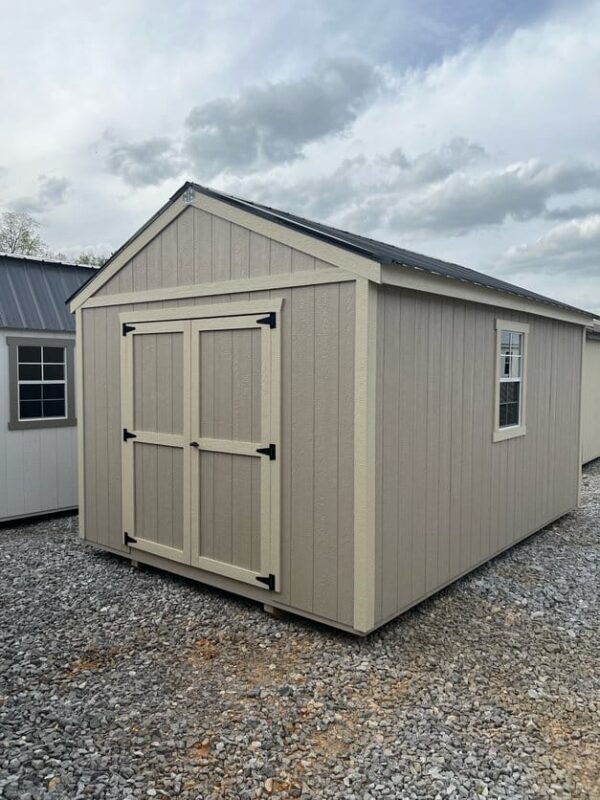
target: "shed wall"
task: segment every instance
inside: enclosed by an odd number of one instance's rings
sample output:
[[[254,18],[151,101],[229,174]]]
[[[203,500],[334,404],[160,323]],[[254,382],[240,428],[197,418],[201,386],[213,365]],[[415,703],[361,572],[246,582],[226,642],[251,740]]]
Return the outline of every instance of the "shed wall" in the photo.
[[[39,338],[45,335],[38,331],[19,330],[0,331],[0,521],[18,517],[76,507],[78,503],[77,490],[77,437],[76,426],[25,430],[8,430],[9,414],[9,349],[6,343],[7,336],[32,337]],[[73,339],[73,335],[60,332],[60,338]],[[54,339],[57,334],[50,334]]]
[[[281,328],[282,407],[281,412],[281,545],[282,557],[281,592],[275,595],[191,568],[185,572],[214,585],[349,626],[353,623],[353,513],[354,347],[355,288],[353,281],[269,291],[121,306],[82,309],[84,429],[85,538],[92,542],[122,552],[121,490],[120,343],[119,314],[126,310],[141,310],[283,297]],[[167,262],[163,243],[158,258],[159,269],[150,271],[148,251],[134,259],[133,268],[114,276],[110,293],[129,292],[134,288],[155,288],[171,264],[189,264],[190,253],[178,239]],[[219,225],[223,238],[204,255],[204,282],[209,274],[218,280],[242,267],[249,254],[231,248],[229,234]],[[263,257],[272,265],[300,263],[305,257],[289,252],[282,260],[272,261],[275,242],[263,249]],[[179,285],[187,285],[203,276],[180,268],[175,274]],[[189,208],[188,219],[198,212]],[[155,240],[146,250],[159,247]],[[159,562],[168,569],[169,562]]]
[[[332,265],[199,209],[191,206],[184,211],[103,286],[97,292],[96,297],[140,290],[187,286],[286,273],[332,268]]]
[[[377,392],[376,623],[390,618],[510,545],[577,506],[579,471],[579,391],[581,371],[582,328],[544,318],[385,286],[379,292]],[[493,444],[496,333],[495,322],[498,317],[530,324],[526,378],[526,436]]]
[[[585,343],[584,351],[582,414],[582,462],[586,463],[600,456],[600,339],[587,338]]]

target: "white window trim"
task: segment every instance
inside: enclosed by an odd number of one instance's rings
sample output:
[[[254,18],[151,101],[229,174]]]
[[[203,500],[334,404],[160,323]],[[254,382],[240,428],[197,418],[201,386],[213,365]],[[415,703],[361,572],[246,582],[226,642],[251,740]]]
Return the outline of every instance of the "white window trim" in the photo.
[[[493,442],[500,442],[526,435],[527,431],[526,424],[526,409],[528,358],[527,353],[528,349],[529,325],[521,322],[496,319],[495,370],[494,417]],[[503,331],[508,331],[523,334],[523,343],[521,363],[520,394],[520,421],[518,425],[500,428],[500,396],[501,374],[500,365],[501,357],[501,335]]]

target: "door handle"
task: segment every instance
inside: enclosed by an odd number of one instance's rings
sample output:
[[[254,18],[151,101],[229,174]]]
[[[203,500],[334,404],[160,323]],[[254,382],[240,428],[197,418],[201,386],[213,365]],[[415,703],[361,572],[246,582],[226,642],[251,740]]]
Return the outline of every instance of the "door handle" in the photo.
[[[192,442],[191,441],[190,446],[195,448],[199,448],[199,443],[197,442]]]

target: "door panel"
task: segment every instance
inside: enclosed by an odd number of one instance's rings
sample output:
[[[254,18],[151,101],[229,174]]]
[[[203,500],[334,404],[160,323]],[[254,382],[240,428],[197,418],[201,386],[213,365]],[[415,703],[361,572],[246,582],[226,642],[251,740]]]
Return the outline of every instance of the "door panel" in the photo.
[[[131,547],[185,563],[190,563],[189,501],[189,369],[184,368],[186,357],[189,363],[189,321],[138,324],[123,340],[123,425],[127,433],[122,448],[123,475],[126,488],[124,500],[124,526]]]
[[[278,590],[279,556],[279,394],[280,390],[279,329],[272,323],[276,314],[193,318],[198,309],[192,307],[189,318],[160,322],[139,322],[127,326],[122,342],[122,414],[124,433],[122,453],[124,491],[123,510],[125,541],[131,548],[189,564],[266,589]]]
[[[261,316],[252,316],[192,321],[192,422],[191,433],[198,450],[192,457],[192,564],[257,586],[257,578],[278,574],[278,550],[272,546],[273,539],[280,534],[271,514],[271,487],[280,462],[259,453],[259,449],[278,444],[278,435],[272,414],[273,371],[272,343],[278,332],[260,322]]]
[[[202,534],[199,553],[204,557],[223,562],[234,564],[257,573],[261,571],[260,459],[251,457],[204,451],[200,451],[200,484],[197,489],[200,495],[199,505],[200,513],[199,527]]]

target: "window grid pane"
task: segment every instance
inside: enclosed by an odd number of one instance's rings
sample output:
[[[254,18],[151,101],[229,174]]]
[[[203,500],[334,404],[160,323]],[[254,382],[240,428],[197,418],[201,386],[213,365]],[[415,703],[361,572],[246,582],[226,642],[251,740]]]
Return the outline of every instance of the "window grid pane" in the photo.
[[[56,418],[63,419],[67,417],[66,400],[66,381],[65,370],[66,348],[53,346],[37,346],[19,345],[17,349],[19,416],[20,420],[39,420]]]
[[[500,349],[499,356],[500,360],[499,415],[499,428],[513,427],[521,424],[521,383],[523,367],[523,346],[524,334],[513,331],[503,330],[500,334]]]

